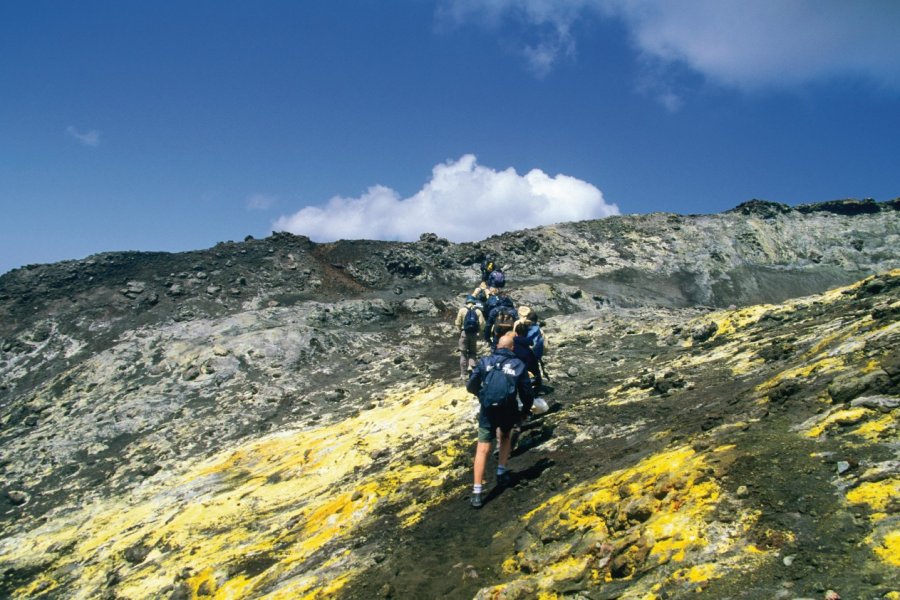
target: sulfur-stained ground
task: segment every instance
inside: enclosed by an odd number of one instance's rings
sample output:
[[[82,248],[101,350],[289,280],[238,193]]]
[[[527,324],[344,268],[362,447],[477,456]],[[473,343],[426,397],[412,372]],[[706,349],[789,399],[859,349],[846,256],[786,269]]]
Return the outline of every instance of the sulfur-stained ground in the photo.
[[[575,376],[553,379],[555,410],[524,434],[525,445],[513,460],[518,477],[513,487],[495,492],[483,510],[474,513],[462,499],[442,505],[413,529],[391,531],[392,556],[348,587],[345,597],[614,598],[771,598],[822,597],[831,589],[845,598],[891,598],[900,596],[900,573],[897,568],[900,497],[898,462],[900,395],[898,388],[898,276],[897,272],[846,289],[781,305],[711,313],[698,321],[717,324],[716,333],[702,343],[679,334],[699,323],[677,325],[634,318],[585,326],[585,321],[558,319],[553,371],[577,367]]]
[[[900,598],[900,317],[897,200],[887,203],[846,201],[796,208],[753,200],[723,215],[634,215],[513,232],[471,244],[454,244],[427,233],[416,243],[348,241],[322,245],[285,233],[189,253],[112,253],[51,265],[34,265],[0,276],[0,597],[52,599],[436,598],[709,599]],[[469,506],[475,404],[460,384],[452,319],[486,252],[503,257],[515,301],[538,309],[549,340],[547,398],[553,409],[527,424],[512,461],[513,485],[498,489],[489,470],[487,504],[477,512]]]
[[[409,325],[411,359],[399,351],[358,363],[353,385],[328,401],[344,408],[337,418],[298,418],[223,448],[160,464],[160,469],[104,495],[87,495],[36,514],[28,527],[10,527],[0,545],[1,595],[17,598],[643,598],[822,598],[831,589],[844,598],[900,598],[900,358],[900,272],[894,271],[829,293],[779,304],[718,311],[602,308],[547,319],[550,412],[529,422],[510,465],[515,469],[512,486],[499,490],[489,474],[489,500],[480,511],[468,506],[475,403],[458,384],[453,347],[443,329]],[[223,373],[230,357],[266,352],[255,340],[249,353],[231,348],[209,349],[212,372],[198,373],[196,382]],[[404,361],[420,362],[414,376],[380,389],[370,369],[404,371]],[[375,320],[367,339],[374,340],[396,325]],[[172,357],[194,350],[168,345]],[[327,357],[336,369],[351,357]]]

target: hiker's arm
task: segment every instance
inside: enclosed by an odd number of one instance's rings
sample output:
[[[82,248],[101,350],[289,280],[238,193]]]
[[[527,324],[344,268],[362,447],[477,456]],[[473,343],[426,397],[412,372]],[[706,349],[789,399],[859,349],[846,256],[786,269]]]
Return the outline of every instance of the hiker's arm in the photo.
[[[523,406],[522,409],[522,416],[524,417],[530,414],[533,404],[533,392],[531,383],[526,369],[522,369],[524,370],[517,380],[517,390]]]
[[[481,388],[482,378],[481,369],[481,365],[479,362],[472,372],[466,385],[466,391],[477,396]]]

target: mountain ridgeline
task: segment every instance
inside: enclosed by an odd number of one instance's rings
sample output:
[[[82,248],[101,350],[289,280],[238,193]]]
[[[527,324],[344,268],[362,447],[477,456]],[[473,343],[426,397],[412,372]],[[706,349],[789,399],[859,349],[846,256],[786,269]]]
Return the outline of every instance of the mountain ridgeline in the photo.
[[[756,199],[717,215],[631,215],[509,232],[477,242],[455,244],[429,233],[415,243],[355,241],[318,244],[285,232],[185,253],[114,252],[48,265],[31,265],[0,275],[0,598],[583,598],[900,598],[900,201],[845,200],[792,207]],[[477,402],[460,386],[453,315],[479,279],[479,265],[485,254],[499,258],[514,302],[536,309],[548,339],[546,413],[528,421],[511,460],[513,483],[502,489],[489,480],[485,508],[474,512],[468,504]]]

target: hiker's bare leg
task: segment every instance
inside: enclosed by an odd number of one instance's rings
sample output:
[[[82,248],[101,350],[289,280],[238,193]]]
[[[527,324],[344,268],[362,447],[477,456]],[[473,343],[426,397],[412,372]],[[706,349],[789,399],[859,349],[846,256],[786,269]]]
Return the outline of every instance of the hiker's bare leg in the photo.
[[[510,431],[501,431],[499,433],[499,457],[498,462],[499,466],[506,467],[509,458],[511,453],[511,438]]]
[[[482,442],[478,441],[476,448],[474,462],[474,483],[479,486],[484,480],[484,475],[487,462],[491,447],[491,442]]]

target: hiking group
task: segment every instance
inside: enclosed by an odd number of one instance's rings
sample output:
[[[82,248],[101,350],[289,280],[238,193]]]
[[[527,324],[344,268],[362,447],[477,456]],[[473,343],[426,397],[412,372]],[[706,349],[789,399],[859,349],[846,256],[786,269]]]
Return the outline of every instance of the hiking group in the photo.
[[[516,307],[507,292],[505,275],[493,258],[486,258],[481,264],[481,283],[466,298],[466,304],[457,312],[456,327],[459,331],[460,373],[468,391],[479,398],[478,433],[474,462],[474,482],[470,503],[476,509],[484,505],[484,475],[494,439],[498,440],[497,486],[504,487],[511,482],[511,473],[507,465],[520,425],[530,417],[533,407],[537,413],[546,411],[547,404],[535,395],[542,389],[542,364],[545,342],[535,311],[526,306]],[[478,343],[482,340],[490,346],[490,354],[478,359]]]

